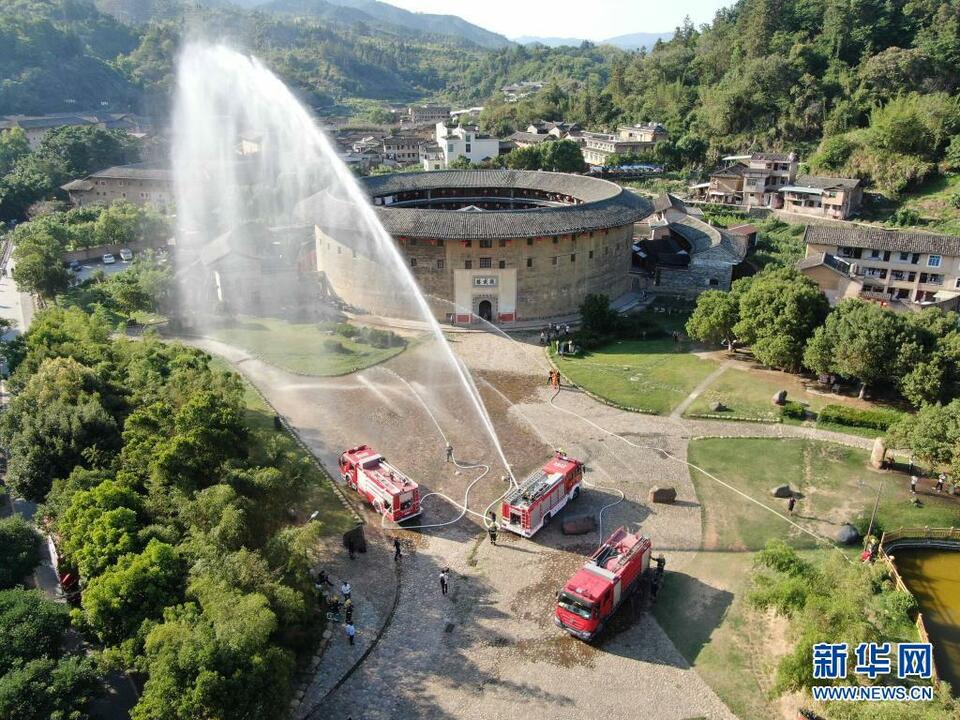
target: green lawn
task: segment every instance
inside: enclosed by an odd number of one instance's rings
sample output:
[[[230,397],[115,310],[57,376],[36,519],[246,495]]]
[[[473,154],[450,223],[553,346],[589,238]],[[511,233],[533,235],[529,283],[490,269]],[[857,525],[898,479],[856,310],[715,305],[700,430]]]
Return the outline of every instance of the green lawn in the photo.
[[[951,527],[960,522],[960,503],[957,499],[920,493],[922,507],[914,507],[910,501],[908,476],[898,472],[878,472],[868,466],[868,454],[864,451],[830,443],[800,439],[703,439],[690,442],[688,456],[690,461],[739,491],[782,514],[786,515],[786,501],[772,497],[770,488],[786,483],[801,494],[793,519],[799,525],[832,539],[839,526],[871,512],[882,480],[878,520],[881,528],[891,529],[907,526]],[[690,472],[703,508],[703,546],[713,550],[753,550],[761,548],[769,538],[781,537],[799,547],[815,547],[817,541],[782,518],[694,469]]]
[[[297,373],[316,376],[329,376],[344,375],[382,362],[401,352],[404,347],[378,348],[325,332],[312,323],[291,323],[272,318],[245,318],[237,319],[234,324],[213,329],[209,333],[214,339],[243,349],[277,367]]]
[[[842,404],[866,408],[870,407],[870,403],[835,395],[826,395],[810,392],[804,386],[803,378],[792,374],[742,368],[735,365],[724,371],[688,408],[685,415],[689,417],[705,414],[715,415],[710,407],[717,402],[721,402],[730,409],[720,414],[734,418],[743,418],[775,422],[780,418],[779,407],[772,403],[773,394],[781,390],[787,390],[788,400],[800,402],[815,412],[830,404]],[[828,429],[857,434],[854,428],[832,426]],[[883,434],[871,431],[867,436],[875,437]]]
[[[624,340],[587,353],[581,358],[553,358],[564,375],[578,385],[616,404],[655,414],[667,414],[691,393],[693,389],[718,366],[714,361],[702,359],[688,352],[689,346],[686,342],[676,343],[671,339],[646,341]]]
[[[251,432],[251,455],[259,462],[265,462],[268,453],[291,452],[304,460],[304,468],[308,478],[307,491],[294,509],[298,516],[308,516],[315,511],[319,513],[316,519],[321,523],[325,533],[332,535],[341,534],[355,526],[355,520],[352,514],[344,508],[332,486],[332,482],[317,466],[312,456],[304,450],[286,430],[277,431],[274,426],[274,412],[250,383],[243,379],[247,424]],[[214,358],[212,365],[221,369],[233,371],[232,367],[220,358]]]
[[[746,597],[754,553],[698,553],[680,572],[672,571],[668,557],[667,574],[653,611],[657,621],[683,656],[737,717],[752,720],[778,720],[782,717],[765,691],[773,664],[766,644],[765,621],[747,604]]]

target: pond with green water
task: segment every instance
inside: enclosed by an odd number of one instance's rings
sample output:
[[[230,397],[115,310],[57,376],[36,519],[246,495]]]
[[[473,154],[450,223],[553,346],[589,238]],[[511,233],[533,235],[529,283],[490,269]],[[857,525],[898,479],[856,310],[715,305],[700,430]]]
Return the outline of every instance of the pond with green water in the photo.
[[[936,666],[940,678],[950,682],[955,696],[960,695],[960,550],[944,550],[928,548],[901,548],[894,553],[896,566],[906,584],[916,597],[923,615],[925,625],[933,643]]]

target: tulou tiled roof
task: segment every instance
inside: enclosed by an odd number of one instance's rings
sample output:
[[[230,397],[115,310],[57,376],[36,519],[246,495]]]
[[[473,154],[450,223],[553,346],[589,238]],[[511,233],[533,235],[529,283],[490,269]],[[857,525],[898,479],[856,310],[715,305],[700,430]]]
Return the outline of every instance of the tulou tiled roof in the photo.
[[[488,210],[470,213],[429,208],[376,206],[375,210],[381,223],[393,236],[460,239],[505,238],[559,235],[596,230],[631,224],[650,213],[650,202],[612,182],[578,175],[537,171],[499,170],[457,170],[423,173],[404,173],[364,178],[362,182],[367,192],[374,198],[417,190],[463,188],[507,188],[536,190],[570,196],[579,200],[580,204],[517,210]]]
[[[859,248],[954,256],[960,256],[960,237],[911,231],[886,230],[878,228],[861,226],[808,225],[804,235],[805,243],[809,244]]]
[[[163,167],[146,163],[136,163],[132,164],[112,167],[93,173],[88,177],[93,178],[126,179],[138,180],[155,180],[164,181],[172,179],[170,170]]]

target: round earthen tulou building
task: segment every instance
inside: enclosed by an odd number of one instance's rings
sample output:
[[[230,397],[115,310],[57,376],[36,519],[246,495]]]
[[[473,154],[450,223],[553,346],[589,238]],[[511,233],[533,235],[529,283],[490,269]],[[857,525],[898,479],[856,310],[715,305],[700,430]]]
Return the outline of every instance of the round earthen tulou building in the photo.
[[[371,177],[362,180],[381,223],[392,236],[425,294],[450,302],[443,319],[466,324],[476,317],[498,323],[556,317],[576,312],[585,295],[601,292],[614,300],[629,291],[633,223],[650,213],[650,203],[612,182],[583,176],[535,171],[471,170],[397,174]]]

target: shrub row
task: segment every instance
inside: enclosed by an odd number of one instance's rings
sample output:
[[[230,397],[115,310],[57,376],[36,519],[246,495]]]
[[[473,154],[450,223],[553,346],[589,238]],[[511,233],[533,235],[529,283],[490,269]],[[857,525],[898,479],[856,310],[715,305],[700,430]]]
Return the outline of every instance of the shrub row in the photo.
[[[320,326],[322,330],[332,329],[336,334],[363,344],[382,349],[402,346],[406,343],[402,337],[388,330],[366,327],[359,327],[343,322],[334,324],[330,323],[324,323]]]
[[[827,422],[847,426],[867,428],[885,431],[902,416],[899,411],[879,409],[864,410],[836,404],[825,406],[818,414],[818,421]]]
[[[794,401],[787,401],[780,409],[781,417],[802,420],[806,418],[806,408],[802,403]]]

